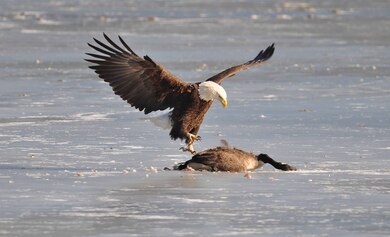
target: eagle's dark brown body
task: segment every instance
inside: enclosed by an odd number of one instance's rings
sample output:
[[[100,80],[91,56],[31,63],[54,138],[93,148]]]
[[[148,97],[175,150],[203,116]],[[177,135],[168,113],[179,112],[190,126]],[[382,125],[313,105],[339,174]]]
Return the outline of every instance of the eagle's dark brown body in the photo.
[[[285,171],[296,170],[296,168],[287,164],[275,161],[272,158],[265,154],[260,154],[258,155],[235,148],[225,147],[218,147],[210,149],[197,153],[191,159],[182,164],[178,166],[178,169],[181,170],[188,168],[196,170],[217,171],[244,172],[256,169],[263,166],[266,163],[270,164],[276,168],[280,169]]]
[[[172,130],[171,128],[170,134],[171,138],[175,140],[179,138],[182,139],[187,139],[187,134],[188,132],[194,135],[197,135],[201,124],[202,124],[205,115],[212,104],[212,101],[205,101],[199,98],[198,91],[198,84],[194,84],[193,88],[190,93],[186,94],[186,96],[182,96],[182,103],[173,110],[171,116]]]

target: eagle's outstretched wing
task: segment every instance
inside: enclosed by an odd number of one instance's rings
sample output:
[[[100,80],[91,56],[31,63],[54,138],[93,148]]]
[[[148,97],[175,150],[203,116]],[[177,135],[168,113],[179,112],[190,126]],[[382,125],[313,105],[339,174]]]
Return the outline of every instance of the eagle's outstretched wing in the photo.
[[[103,80],[109,83],[115,93],[132,106],[147,114],[153,111],[162,110],[169,108],[173,108],[183,93],[187,93],[187,87],[190,85],[175,77],[160,65],[155,62],[147,55],[142,58],[132,51],[128,45],[123,40],[119,35],[119,39],[125,48],[124,49],[115,43],[105,34],[102,34],[109,44],[105,44],[94,38],[95,41],[100,47],[88,43],[88,45],[103,55],[88,53],[87,54],[95,59],[84,59],[96,65],[88,66],[94,70]]]
[[[273,55],[275,48],[274,49],[274,44],[272,44],[264,50],[260,51],[260,52],[254,59],[247,62],[227,69],[219,73],[208,79],[206,80],[208,81],[212,81],[218,84],[219,84],[226,78],[233,76],[237,73],[248,68],[253,66],[258,65],[268,60]]]

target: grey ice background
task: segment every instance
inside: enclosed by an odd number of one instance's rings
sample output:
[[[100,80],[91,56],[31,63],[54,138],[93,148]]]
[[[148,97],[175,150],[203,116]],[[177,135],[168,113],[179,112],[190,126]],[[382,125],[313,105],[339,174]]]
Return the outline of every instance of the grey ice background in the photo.
[[[390,0],[362,1],[250,1],[38,1],[9,1],[0,2],[0,236],[193,236],[197,235],[224,236],[390,236],[389,180],[390,126],[390,67]],[[300,171],[284,173],[267,166],[251,174],[251,180],[242,174],[162,171],[163,167],[188,159],[189,155],[178,150],[182,143],[170,140],[167,131],[157,129],[142,119],[143,115],[119,99],[87,66],[84,53],[91,51],[86,44],[94,37],[101,39],[103,31],[113,37],[120,34],[139,55],[147,54],[184,80],[194,82],[202,80],[230,66],[250,59],[272,42],[276,43],[276,53],[267,64],[241,73],[222,84],[228,92],[229,108],[223,109],[217,102],[209,111],[200,132],[203,140],[194,147],[201,150],[219,145],[219,139],[227,139],[231,145],[250,151],[266,153],[278,160],[297,166]]]

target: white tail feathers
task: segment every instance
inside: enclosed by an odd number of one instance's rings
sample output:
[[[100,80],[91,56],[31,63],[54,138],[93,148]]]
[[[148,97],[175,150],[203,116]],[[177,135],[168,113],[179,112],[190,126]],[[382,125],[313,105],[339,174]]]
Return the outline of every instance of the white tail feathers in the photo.
[[[146,118],[146,119],[151,121],[154,125],[163,129],[171,129],[172,127],[172,123],[170,117],[170,115],[172,111],[172,109],[166,109],[168,110],[154,112],[150,114],[150,116]]]

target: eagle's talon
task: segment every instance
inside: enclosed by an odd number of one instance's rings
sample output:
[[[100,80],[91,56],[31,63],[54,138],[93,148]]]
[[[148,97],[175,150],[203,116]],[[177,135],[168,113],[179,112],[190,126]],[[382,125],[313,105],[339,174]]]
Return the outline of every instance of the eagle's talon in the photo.
[[[189,152],[193,155],[197,154],[196,153],[196,151],[190,148],[182,147],[178,149],[181,150],[184,152]]]
[[[186,143],[189,144],[193,144],[194,141],[201,141],[202,139],[200,136],[189,133],[188,134],[188,138]]]

